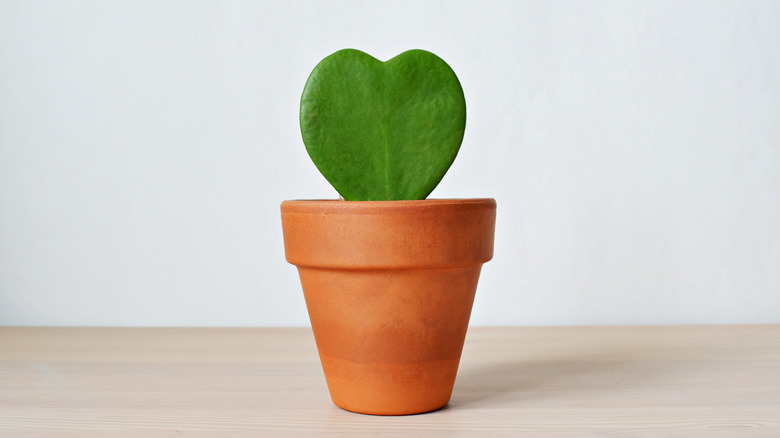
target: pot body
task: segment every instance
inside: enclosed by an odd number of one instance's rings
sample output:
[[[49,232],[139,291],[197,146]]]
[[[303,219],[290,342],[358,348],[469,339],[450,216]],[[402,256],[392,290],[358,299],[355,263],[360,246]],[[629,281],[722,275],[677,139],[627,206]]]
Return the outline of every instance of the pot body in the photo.
[[[451,396],[482,263],[492,259],[496,206],[494,199],[463,199],[457,200],[386,201],[284,201],[281,207],[286,259],[297,266],[319,354],[332,400],[339,407],[354,412],[383,415],[413,414],[434,410],[446,405]]]

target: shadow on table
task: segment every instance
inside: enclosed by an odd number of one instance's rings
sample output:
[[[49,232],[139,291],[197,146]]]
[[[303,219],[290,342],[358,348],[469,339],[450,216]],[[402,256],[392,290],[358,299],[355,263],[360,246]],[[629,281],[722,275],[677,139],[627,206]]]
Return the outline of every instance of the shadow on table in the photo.
[[[690,373],[685,363],[671,361],[653,360],[657,350],[651,353],[639,349],[630,348],[623,350],[614,350],[598,352],[579,351],[567,356],[557,356],[541,360],[538,355],[532,359],[525,359],[508,353],[505,358],[494,363],[472,363],[460,370],[449,407],[489,405],[521,401],[531,405],[535,402],[560,399],[570,403],[586,403],[596,401],[607,394],[614,398],[616,393],[636,391],[654,387],[660,380],[681,372]],[[666,350],[662,355],[674,357],[675,352]]]

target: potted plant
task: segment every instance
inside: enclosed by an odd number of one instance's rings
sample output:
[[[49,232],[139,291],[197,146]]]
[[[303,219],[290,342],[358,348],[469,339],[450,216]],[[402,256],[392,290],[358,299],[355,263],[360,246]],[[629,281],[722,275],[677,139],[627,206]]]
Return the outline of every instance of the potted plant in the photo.
[[[457,154],[463,138],[466,116],[465,101],[460,83],[451,68],[434,53],[411,49],[384,63],[358,50],[344,49],[325,58],[311,72],[301,98],[300,123],[303,140],[312,161],[344,199],[283,201],[281,209],[286,260],[297,266],[313,331],[331,397],[336,406],[354,412],[383,415],[413,414],[434,410],[448,404],[453,388],[481,266],[492,258],[496,207],[494,199],[425,199],[440,181]]]

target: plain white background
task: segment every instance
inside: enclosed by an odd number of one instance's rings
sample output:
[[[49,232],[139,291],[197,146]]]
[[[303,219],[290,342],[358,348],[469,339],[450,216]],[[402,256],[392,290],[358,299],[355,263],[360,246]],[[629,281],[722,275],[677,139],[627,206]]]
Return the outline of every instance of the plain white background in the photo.
[[[279,212],[281,200],[337,196],[307,157],[298,128],[298,102],[307,75],[321,58],[343,47],[358,48],[384,60],[413,47],[430,50],[444,58],[460,76],[468,104],[467,132],[458,158],[432,197],[495,197],[499,205],[495,259],[484,267],[472,318],[472,325],[532,325],[780,322],[780,3],[767,1],[390,1],[1,1],[0,6],[0,325],[307,326],[308,321],[296,271],[284,261]]]

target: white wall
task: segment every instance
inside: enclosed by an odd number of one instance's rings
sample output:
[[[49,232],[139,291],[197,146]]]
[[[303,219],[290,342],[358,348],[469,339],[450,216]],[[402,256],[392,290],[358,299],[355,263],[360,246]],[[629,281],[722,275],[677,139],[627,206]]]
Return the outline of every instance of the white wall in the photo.
[[[539,2],[454,1],[246,1],[1,1],[0,6],[0,325],[308,325],[295,268],[284,262],[278,206],[283,199],[336,197],[306,155],[297,126],[298,99],[309,72],[321,58],[343,47],[355,47],[385,60],[409,48],[426,48],[446,59],[461,78],[469,110],[466,137],[457,161],[431,197],[496,197],[499,208],[495,259],[485,266],[472,319],[474,325],[714,323],[780,323],[780,3],[751,1]]]

